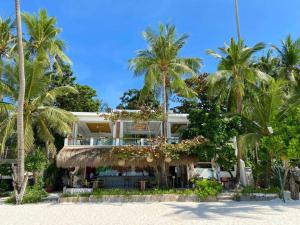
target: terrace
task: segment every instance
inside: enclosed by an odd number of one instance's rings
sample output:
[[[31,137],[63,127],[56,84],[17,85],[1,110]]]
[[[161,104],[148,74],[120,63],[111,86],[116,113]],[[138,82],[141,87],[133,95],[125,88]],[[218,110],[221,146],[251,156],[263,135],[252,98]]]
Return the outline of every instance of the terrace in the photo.
[[[77,123],[73,124],[72,135],[66,138],[64,143],[64,147],[98,147],[124,146],[128,145],[145,146],[150,146],[150,139],[162,136],[162,122],[157,120],[142,122],[138,122],[131,120],[123,120],[111,121],[105,118],[105,114],[73,112],[73,113],[78,119]],[[167,127],[168,131],[168,135],[167,139],[169,143],[178,143],[180,140],[180,130],[187,127],[188,121],[187,114],[176,114],[170,113],[168,119]]]

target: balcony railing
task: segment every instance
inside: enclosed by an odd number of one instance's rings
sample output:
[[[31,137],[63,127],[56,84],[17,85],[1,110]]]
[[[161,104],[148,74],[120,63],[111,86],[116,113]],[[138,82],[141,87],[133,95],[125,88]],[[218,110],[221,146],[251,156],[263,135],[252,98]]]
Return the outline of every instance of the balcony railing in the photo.
[[[64,145],[67,146],[125,146],[129,145],[144,146],[150,146],[151,144],[151,140],[146,138],[120,138],[122,139],[116,138],[101,138],[86,137],[82,138],[66,138],[65,141]],[[170,143],[175,144],[180,142],[180,139],[177,137],[172,137],[167,139],[168,143]]]

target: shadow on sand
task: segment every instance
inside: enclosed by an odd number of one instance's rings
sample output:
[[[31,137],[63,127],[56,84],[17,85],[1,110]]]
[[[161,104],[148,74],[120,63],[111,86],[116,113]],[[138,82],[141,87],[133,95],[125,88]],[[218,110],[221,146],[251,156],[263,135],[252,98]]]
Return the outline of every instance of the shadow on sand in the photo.
[[[273,201],[250,202],[252,201],[244,202],[229,201],[219,202],[202,202],[195,205],[182,204],[170,203],[166,203],[166,205],[174,209],[174,214],[180,214],[180,216],[197,219],[216,219],[220,216],[224,216],[238,218],[249,218],[259,220],[261,215],[271,214],[281,212],[288,208],[295,208],[300,210],[300,201],[290,201],[285,204],[280,200],[272,200]],[[169,214],[165,216],[172,215]]]

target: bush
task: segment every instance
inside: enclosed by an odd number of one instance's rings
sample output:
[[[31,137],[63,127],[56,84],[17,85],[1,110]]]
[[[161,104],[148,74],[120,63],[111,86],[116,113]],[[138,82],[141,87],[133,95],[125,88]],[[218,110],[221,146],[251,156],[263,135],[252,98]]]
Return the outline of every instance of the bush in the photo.
[[[41,202],[41,201],[43,197],[47,197],[47,193],[46,192],[42,187],[38,185],[33,185],[35,186],[27,187],[26,190],[25,194],[23,198],[22,204],[33,203]],[[11,197],[6,200],[6,203],[15,203],[15,198],[14,193]]]
[[[241,192],[244,195],[246,195],[254,193],[258,193],[271,194],[278,193],[280,192],[280,188],[276,187],[273,187],[268,189],[252,187],[253,186],[246,186],[248,187],[244,187]]]
[[[6,180],[0,180],[0,197],[9,196],[10,187],[9,186]]]
[[[195,185],[195,193],[202,199],[206,199],[210,196],[215,197],[222,191],[222,185],[217,181],[215,180],[203,179],[201,180],[196,180],[194,181]]]
[[[171,194],[185,195],[189,195],[193,194],[193,190],[185,189],[181,190],[175,189],[150,189],[143,191],[136,189],[132,189],[128,190],[113,188],[115,189],[97,189],[92,192],[93,193],[88,193],[72,194],[74,195],[68,194],[63,194],[63,197],[71,197],[78,196],[83,197],[94,196],[113,195],[121,195],[125,196],[136,195],[152,195]]]

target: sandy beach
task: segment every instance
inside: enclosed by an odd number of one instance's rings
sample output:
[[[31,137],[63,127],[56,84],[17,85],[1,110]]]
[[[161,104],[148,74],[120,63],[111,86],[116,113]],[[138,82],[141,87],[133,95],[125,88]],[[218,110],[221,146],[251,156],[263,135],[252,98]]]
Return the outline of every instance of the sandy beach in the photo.
[[[71,203],[58,204],[54,203],[46,203],[23,205],[19,206],[0,204],[0,224],[3,225],[98,225],[152,225],[156,224],[171,225],[191,225],[195,224],[199,225],[206,224],[212,225],[216,224],[220,224],[224,225],[229,224],[243,225],[252,224],[258,225],[259,224],[277,225],[281,224],[288,225],[294,225],[299,224],[300,218],[300,201],[290,201],[284,205],[281,200],[274,200],[263,202],[234,202],[230,201],[222,202],[200,203],[180,203],[176,202],[152,203],[94,203],[81,203],[77,204]]]

